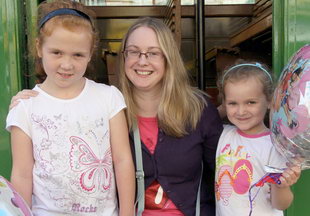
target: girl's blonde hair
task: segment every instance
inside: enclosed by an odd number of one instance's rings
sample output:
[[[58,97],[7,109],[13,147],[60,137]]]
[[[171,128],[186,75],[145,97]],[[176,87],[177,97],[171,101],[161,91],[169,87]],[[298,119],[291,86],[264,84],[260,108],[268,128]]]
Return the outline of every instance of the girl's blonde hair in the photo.
[[[99,35],[95,25],[94,17],[94,13],[86,8],[83,4],[70,0],[56,0],[52,1],[45,1],[41,3],[38,8],[38,27],[41,20],[49,13],[58,9],[65,8],[78,10],[87,15],[89,19],[69,14],[56,16],[48,20],[43,26],[38,29],[37,38],[36,37],[38,48],[41,48],[45,38],[51,35],[54,29],[59,26],[63,27],[72,32],[83,30],[89,32],[91,40],[91,55],[93,55],[97,47]],[[32,55],[35,57],[36,75],[38,82],[43,82],[46,78],[46,74],[44,71],[41,59],[38,55],[35,47],[32,51]],[[85,76],[87,76],[89,69],[89,64],[87,68]]]
[[[177,137],[181,137],[187,134],[189,129],[195,129],[201,115],[204,105],[207,105],[204,97],[204,93],[197,89],[190,86],[189,78],[175,41],[169,28],[160,20],[155,18],[145,17],[138,20],[130,27],[122,42],[120,56],[120,68],[119,72],[120,82],[120,86],[127,105],[127,116],[129,127],[131,128],[137,117],[137,107],[133,91],[134,87],[130,80],[126,77],[124,64],[125,58],[123,51],[125,50],[127,41],[132,32],[141,27],[147,27],[152,29],[156,33],[159,44],[165,58],[166,70],[162,82],[162,95],[158,109],[157,117],[159,126],[166,134]]]
[[[225,100],[225,94],[224,90],[227,83],[228,82],[234,82],[250,78],[250,77],[254,77],[262,84],[263,92],[269,102],[271,101],[273,93],[274,87],[273,82],[273,78],[269,68],[267,66],[257,62],[247,62],[243,60],[238,60],[235,65],[233,65],[229,67],[225,70],[224,71],[222,76],[220,76],[217,82],[219,90],[220,96],[221,98]]]

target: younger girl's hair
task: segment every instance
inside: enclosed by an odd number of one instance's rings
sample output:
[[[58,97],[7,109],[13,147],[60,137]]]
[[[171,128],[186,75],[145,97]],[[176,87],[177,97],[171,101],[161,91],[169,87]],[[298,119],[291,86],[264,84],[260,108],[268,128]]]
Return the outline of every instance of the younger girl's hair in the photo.
[[[161,97],[157,115],[159,126],[166,134],[177,137],[181,137],[188,133],[187,129],[194,129],[199,121],[205,102],[203,93],[195,88],[190,86],[189,78],[179,51],[170,29],[160,20],[155,18],[145,17],[137,20],[129,29],[127,33],[124,37],[121,46],[119,70],[120,84],[121,89],[124,96],[127,107],[127,118],[130,129],[137,118],[137,108],[133,91],[134,87],[130,80],[126,77],[124,64],[125,60],[125,56],[123,53],[126,49],[128,39],[133,32],[140,27],[146,27],[151,29],[156,33],[160,48],[164,54],[165,62],[165,71],[162,83],[162,95]]]
[[[60,26],[68,30],[73,32],[78,31],[85,31],[89,32],[91,40],[91,54],[93,55],[97,47],[98,41],[98,32],[95,26],[94,13],[86,8],[83,4],[76,2],[72,0],[55,0],[51,1],[45,1],[41,3],[38,8],[38,22],[37,42],[38,48],[41,48],[44,42],[44,39],[52,34],[54,29]],[[33,56],[35,56],[35,69],[36,75],[39,83],[43,82],[46,78],[46,74],[44,71],[41,59],[38,55],[36,48],[32,52]],[[70,14],[60,14],[55,16],[55,11],[64,8],[71,9],[75,10],[78,15]],[[85,75],[86,77],[89,72],[89,65],[88,65]]]
[[[267,66],[257,62],[247,62],[243,60],[238,60],[236,64],[227,68],[228,69],[224,70],[223,75],[219,78],[217,82],[221,98],[225,100],[225,94],[224,90],[227,83],[228,82],[235,82],[253,77],[254,77],[261,83],[263,88],[263,92],[266,97],[268,101],[271,101],[273,93],[274,88],[273,83],[273,78],[268,67]]]

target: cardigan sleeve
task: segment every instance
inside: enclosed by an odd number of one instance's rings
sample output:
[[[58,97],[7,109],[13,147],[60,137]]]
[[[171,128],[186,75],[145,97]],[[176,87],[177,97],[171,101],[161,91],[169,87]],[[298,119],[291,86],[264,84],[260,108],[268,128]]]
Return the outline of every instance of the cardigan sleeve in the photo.
[[[207,106],[205,107],[201,117],[201,131],[204,140],[203,153],[204,166],[205,166],[214,172],[215,172],[215,159],[216,151],[219,139],[221,134],[223,130],[223,126],[218,112],[215,106],[207,99]]]

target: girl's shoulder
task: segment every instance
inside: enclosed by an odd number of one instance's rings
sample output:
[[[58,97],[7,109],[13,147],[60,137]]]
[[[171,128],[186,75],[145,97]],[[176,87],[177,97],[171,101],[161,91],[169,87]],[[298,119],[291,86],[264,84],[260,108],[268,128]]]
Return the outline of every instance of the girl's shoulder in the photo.
[[[90,90],[93,91],[94,91],[100,95],[116,95],[120,95],[121,93],[119,89],[112,85],[108,85],[103,83],[99,83],[92,80],[87,79],[87,84]]]

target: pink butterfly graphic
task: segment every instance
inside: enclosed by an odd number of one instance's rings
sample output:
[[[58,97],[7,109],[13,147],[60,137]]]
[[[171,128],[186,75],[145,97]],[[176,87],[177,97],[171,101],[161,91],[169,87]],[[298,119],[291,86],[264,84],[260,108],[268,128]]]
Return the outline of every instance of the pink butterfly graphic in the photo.
[[[79,181],[81,188],[85,191],[94,193],[103,189],[104,191],[109,189],[111,185],[113,175],[112,166],[112,157],[110,147],[105,153],[103,159],[98,159],[87,143],[82,139],[75,136],[70,137],[70,141],[72,144],[70,152],[70,163],[71,169],[75,172],[80,172]]]

